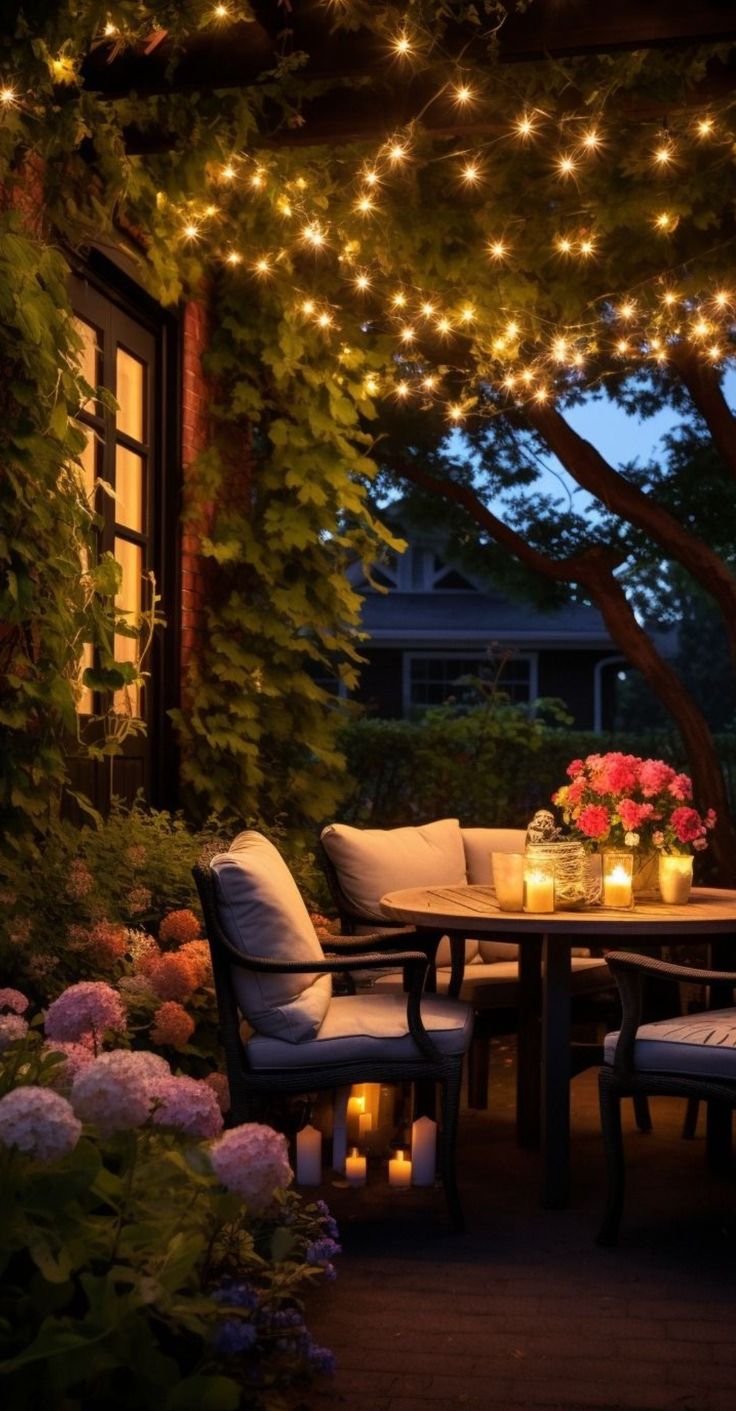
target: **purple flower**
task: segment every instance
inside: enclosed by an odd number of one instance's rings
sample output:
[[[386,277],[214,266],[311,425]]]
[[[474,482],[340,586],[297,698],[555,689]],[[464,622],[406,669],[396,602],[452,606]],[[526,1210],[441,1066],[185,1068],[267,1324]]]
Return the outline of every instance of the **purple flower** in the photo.
[[[336,1358],[332,1351],[324,1347],[311,1342],[307,1350],[307,1360],[310,1367],[314,1372],[330,1375],[334,1375],[336,1368]]]
[[[328,1265],[334,1256],[341,1252],[341,1246],[332,1238],[328,1236],[313,1242],[308,1245],[306,1253],[306,1264],[311,1265]]]
[[[321,1217],[321,1222],[328,1236],[337,1240],[339,1239],[339,1228],[337,1222],[332,1215],[329,1208],[324,1200],[317,1200],[316,1207]]]
[[[214,1343],[217,1352],[225,1356],[236,1356],[252,1350],[257,1340],[257,1331],[253,1324],[239,1319],[226,1319],[218,1328],[215,1334]]]
[[[257,1290],[249,1283],[242,1281],[236,1282],[229,1279],[223,1279],[220,1287],[213,1292],[212,1299],[217,1303],[242,1308],[253,1311],[259,1306],[259,1298]]]

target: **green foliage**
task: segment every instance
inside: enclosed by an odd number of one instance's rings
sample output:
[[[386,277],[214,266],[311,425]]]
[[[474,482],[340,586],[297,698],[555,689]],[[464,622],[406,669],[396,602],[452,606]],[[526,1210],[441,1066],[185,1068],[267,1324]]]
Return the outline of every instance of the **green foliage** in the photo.
[[[63,1406],[88,1411],[104,1406],[113,1411],[238,1411],[276,1411],[289,1385],[304,1378],[310,1341],[284,1348],[273,1331],[272,1315],[287,1310],[301,1314],[303,1295],[324,1276],[323,1265],[306,1263],[309,1244],[325,1236],[326,1216],[294,1193],[277,1193],[271,1213],[252,1216],[236,1195],[226,1192],[213,1176],[205,1145],[147,1125],[106,1138],[88,1127],[70,1154],[54,1160],[35,1160],[0,1144],[3,1196],[0,1214],[0,1388],[6,1411],[36,1411]],[[16,1088],[20,1069],[25,1085],[60,1086],[59,1056],[46,1053],[32,1028],[29,1040],[6,1051],[0,1064],[0,1093]],[[218,1351],[215,1335],[225,1316],[254,1326],[248,1379],[241,1361]],[[248,1307],[229,1308],[228,1296],[211,1296],[233,1272],[253,1293]]]

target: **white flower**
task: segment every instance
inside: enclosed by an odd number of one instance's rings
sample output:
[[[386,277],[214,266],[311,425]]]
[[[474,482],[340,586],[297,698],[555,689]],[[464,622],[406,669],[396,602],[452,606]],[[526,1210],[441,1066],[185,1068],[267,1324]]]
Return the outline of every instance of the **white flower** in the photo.
[[[635,832],[627,832],[624,839],[625,845],[630,848],[637,848],[640,842],[640,835]]]
[[[78,1116],[85,1122],[95,1125],[103,1137],[142,1125],[149,1117],[154,1100],[154,1081],[171,1073],[164,1059],[152,1053],[117,1050],[100,1055],[74,1078],[71,1094],[71,1102]]]
[[[268,1209],[277,1191],[289,1185],[294,1177],[289,1163],[287,1142],[283,1135],[262,1124],[251,1123],[242,1125],[226,1132],[214,1142],[210,1149],[210,1159],[215,1175],[226,1188],[238,1194],[253,1212],[260,1213]]]
[[[13,1044],[22,1040],[28,1032],[28,1025],[25,1019],[16,1014],[0,1015],[0,1052],[2,1052]]]
[[[5,1147],[16,1148],[31,1158],[42,1161],[54,1161],[66,1156],[76,1147],[82,1127],[67,1099],[50,1089],[30,1085],[15,1088],[0,1099],[0,1141]]]

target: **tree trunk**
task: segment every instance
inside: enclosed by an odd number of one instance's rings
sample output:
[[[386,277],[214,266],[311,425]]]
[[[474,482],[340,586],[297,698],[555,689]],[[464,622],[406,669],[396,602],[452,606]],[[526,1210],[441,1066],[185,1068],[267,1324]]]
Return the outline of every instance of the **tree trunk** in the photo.
[[[412,463],[395,461],[391,467],[401,477],[431,493],[462,505],[475,522],[529,567],[553,580],[584,585],[601,613],[612,638],[629,661],[638,668],[679,729],[686,752],[697,802],[703,808],[714,807],[719,819],[711,837],[718,882],[724,886],[736,885],[736,829],[731,815],[725,781],[710,726],[671,665],[661,655],[638,621],[614,572],[621,556],[608,546],[594,545],[566,560],[556,560],[538,550],[485,506],[470,487],[437,477]]]
[[[736,420],[723,394],[721,379],[715,369],[700,356],[681,346],[672,349],[672,360],[683,383],[694,405],[707,424],[715,445],[732,474],[736,479]]]

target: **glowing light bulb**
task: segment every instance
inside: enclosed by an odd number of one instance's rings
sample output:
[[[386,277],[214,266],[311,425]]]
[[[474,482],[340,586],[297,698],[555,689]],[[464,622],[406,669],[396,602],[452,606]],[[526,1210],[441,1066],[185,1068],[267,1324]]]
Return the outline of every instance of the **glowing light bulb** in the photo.
[[[466,324],[473,321],[476,316],[475,308],[471,305],[467,305],[462,310],[459,317],[462,324]]]
[[[627,354],[630,349],[629,341],[624,338],[620,338],[616,344],[616,350],[618,354],[622,356]]]
[[[356,276],[354,283],[359,292],[366,292],[370,287],[371,282],[369,277],[366,273],[362,273]]]
[[[568,236],[559,236],[556,240],[556,249],[563,254],[570,254],[573,248],[573,242]]]
[[[658,352],[662,346],[661,340],[655,336],[650,341],[650,347],[654,352]]]
[[[465,183],[471,185],[477,183],[480,178],[480,171],[477,162],[467,162],[463,168],[461,173],[462,179]]]
[[[51,61],[50,67],[53,78],[58,83],[68,83],[73,81],[75,74],[73,61],[69,56],[61,55]]]
[[[427,391],[431,391],[434,390],[438,379],[433,375],[426,375],[422,380],[421,386]]]
[[[714,121],[712,117],[706,116],[699,120],[696,125],[696,130],[699,137],[704,138],[712,134],[714,129]]]
[[[521,380],[525,385],[529,385],[533,380],[534,374],[531,369],[528,368],[523,370],[521,374]]]
[[[410,388],[408,382],[404,381],[401,381],[396,384],[395,392],[399,398],[404,398],[409,394]]]
[[[306,298],[301,305],[301,311],[306,316],[311,316],[315,311],[316,306],[314,300],[310,298]]]
[[[424,301],[421,306],[421,313],[427,318],[431,317],[436,313],[435,307],[430,301]]]
[[[532,115],[528,113],[523,113],[517,120],[515,124],[515,130],[518,136],[523,140],[527,140],[534,135],[537,129],[537,125]]]
[[[238,266],[242,261],[242,255],[237,251],[229,251],[226,257],[226,262],[232,266]]]
[[[373,187],[379,183],[379,176],[375,170],[368,170],[362,178],[365,183],[371,187]]]
[[[118,33],[118,27],[111,21],[107,21],[102,32],[106,38],[110,38],[115,37]]]
[[[656,228],[664,232],[673,230],[677,223],[677,218],[671,212],[663,211],[656,216],[654,222]]]
[[[673,291],[669,290],[663,294],[663,301],[669,308],[676,303],[677,296]]]
[[[540,404],[545,402],[549,396],[548,390],[543,386],[536,389],[534,393],[534,400]]]
[[[204,216],[210,219],[214,217],[217,213],[218,208],[215,205],[211,204],[204,208]]]
[[[561,362],[566,359],[568,352],[568,340],[561,336],[555,339],[552,346],[552,355],[555,361]]]
[[[472,101],[474,96],[473,92],[467,84],[464,83],[457,86],[454,90],[454,100],[458,105],[463,106]]]
[[[713,362],[719,361],[722,355],[722,351],[717,344],[713,344],[707,350],[709,358]]]
[[[505,333],[507,339],[514,339],[518,336],[519,330],[519,325],[515,320],[511,320],[507,323]]]
[[[446,335],[450,333],[452,328],[451,322],[447,317],[443,316],[437,321],[436,328],[441,335]]]
[[[391,301],[394,307],[399,308],[405,307],[407,302],[406,295],[401,291],[397,291],[392,297]]]
[[[415,340],[415,332],[413,328],[409,326],[405,326],[401,331],[400,335],[401,341],[408,344]]]
[[[200,235],[200,228],[198,224],[194,222],[189,222],[184,226],[183,233],[185,240],[195,241]]]
[[[305,226],[302,232],[302,236],[306,242],[314,248],[321,248],[325,242],[325,235],[321,228],[315,223]]]
[[[595,244],[592,238],[587,237],[580,241],[579,250],[581,255],[585,257],[590,257],[594,252]]]
[[[17,101],[17,92],[12,86],[7,85],[0,88],[0,104],[5,107],[13,106]]]
[[[508,246],[505,241],[498,239],[491,242],[488,247],[488,252],[492,259],[497,260],[501,260],[505,259],[508,253]]]
[[[398,141],[392,143],[388,150],[388,158],[392,163],[397,164],[404,160],[407,155],[407,149],[405,145]]]
[[[732,297],[728,290],[719,290],[714,297],[714,302],[719,309],[724,309],[731,303]]]
[[[711,331],[711,326],[705,319],[699,319],[693,326],[692,331],[695,337],[700,338],[706,337]]]
[[[252,173],[250,177],[250,184],[253,188],[258,189],[262,188],[265,183],[265,173],[260,169],[258,169]]]
[[[634,317],[636,310],[635,304],[631,300],[627,300],[619,306],[618,312],[618,316],[626,321],[627,321]]]
[[[557,160],[557,168],[559,172],[563,177],[567,177],[573,175],[577,169],[577,164],[574,158],[571,154],[565,154]]]
[[[456,423],[460,422],[464,417],[464,413],[462,405],[458,403],[449,404],[447,413],[450,420]]]
[[[653,159],[656,164],[661,167],[667,166],[674,158],[674,152],[670,143],[662,143],[655,151],[653,155]]]
[[[582,146],[588,151],[595,151],[601,146],[602,140],[599,132],[595,129],[590,129],[582,135]]]
[[[400,57],[408,57],[413,51],[413,46],[410,38],[404,30],[393,41],[392,46],[394,53]]]
[[[572,359],[573,366],[579,369],[584,366],[584,357],[582,352],[577,351]]]
[[[370,375],[365,379],[364,388],[368,395],[373,396],[377,394],[378,390],[378,384],[376,378]]]
[[[269,258],[264,256],[258,259],[255,264],[255,269],[257,274],[262,277],[269,276],[272,272],[271,264]]]
[[[219,20],[224,20],[230,17],[230,11],[227,5],[220,3],[214,7],[214,16]]]
[[[503,379],[503,384],[507,389],[512,390],[516,385],[517,380],[515,374],[509,374]]]
[[[326,311],[322,311],[319,315],[317,321],[319,326],[324,329],[331,327],[333,321],[330,313]]]
[[[231,163],[227,163],[221,170],[220,176],[222,181],[230,182],[235,178],[236,172],[235,168]]]
[[[367,214],[375,210],[375,203],[369,195],[364,195],[359,198],[355,204],[356,210],[363,214]]]

